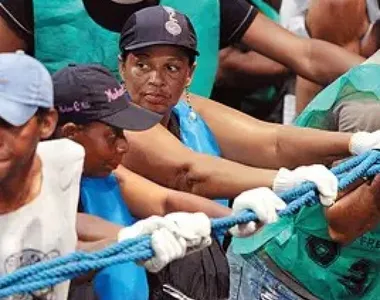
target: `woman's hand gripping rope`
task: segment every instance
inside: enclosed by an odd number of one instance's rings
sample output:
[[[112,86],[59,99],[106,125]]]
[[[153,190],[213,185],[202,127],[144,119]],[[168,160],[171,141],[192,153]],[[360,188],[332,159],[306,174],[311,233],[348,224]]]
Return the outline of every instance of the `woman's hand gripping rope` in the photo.
[[[334,204],[338,194],[338,180],[334,174],[323,165],[313,165],[309,166],[303,166],[291,171],[285,168],[281,168],[274,179],[273,186],[273,190],[263,187],[250,190],[244,192],[235,198],[233,206],[233,214],[238,214],[245,210],[252,210],[256,215],[259,221],[264,224],[272,223],[278,221],[278,211],[282,210],[286,208],[286,204],[278,195],[291,189],[307,181],[313,182],[317,187],[321,204],[329,208]],[[245,237],[251,235],[257,230],[257,226],[256,222],[252,221],[243,225],[237,225],[230,229],[231,234],[238,237]]]

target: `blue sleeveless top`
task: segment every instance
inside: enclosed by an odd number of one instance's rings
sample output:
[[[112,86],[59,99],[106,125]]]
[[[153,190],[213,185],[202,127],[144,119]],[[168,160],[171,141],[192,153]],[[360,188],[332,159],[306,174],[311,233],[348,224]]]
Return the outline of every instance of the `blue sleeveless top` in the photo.
[[[181,140],[186,146],[196,152],[202,153],[214,156],[221,157],[221,151],[215,137],[208,126],[200,115],[194,111],[192,109],[186,102],[181,100],[178,104],[174,107],[173,112],[175,114],[179,121]],[[217,202],[225,206],[228,206],[228,199],[216,199]]]
[[[81,198],[81,204],[85,213],[97,216],[114,223],[124,226],[132,225],[135,221],[124,202],[121,194],[118,181],[114,175],[102,178],[92,178],[82,177],[80,194]],[[132,262],[118,265],[105,268],[96,275],[94,282],[95,291],[98,297],[102,300],[114,300],[119,299],[140,300],[144,300],[148,299],[149,292],[145,269]]]

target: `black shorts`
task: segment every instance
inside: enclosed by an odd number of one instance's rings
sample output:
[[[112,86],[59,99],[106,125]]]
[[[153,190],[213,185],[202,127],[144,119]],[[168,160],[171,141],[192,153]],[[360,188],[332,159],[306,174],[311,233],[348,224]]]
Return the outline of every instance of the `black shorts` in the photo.
[[[174,261],[157,274],[148,273],[150,295],[149,300],[164,300],[185,299],[187,298],[199,300],[216,300],[227,299],[229,294],[229,266],[224,251],[218,242],[214,241],[211,246],[200,251],[189,255],[180,260]],[[187,296],[181,298],[180,295]]]

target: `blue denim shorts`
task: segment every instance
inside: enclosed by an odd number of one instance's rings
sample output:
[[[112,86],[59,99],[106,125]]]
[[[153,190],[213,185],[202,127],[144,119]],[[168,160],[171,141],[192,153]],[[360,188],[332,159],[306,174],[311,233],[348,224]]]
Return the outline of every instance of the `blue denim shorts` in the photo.
[[[229,300],[253,300],[257,299],[262,300],[299,300],[303,299],[288,288],[273,275],[265,264],[260,258],[253,254],[246,255],[239,255],[232,253],[231,246],[227,253],[227,257],[229,262],[230,272],[230,293]]]

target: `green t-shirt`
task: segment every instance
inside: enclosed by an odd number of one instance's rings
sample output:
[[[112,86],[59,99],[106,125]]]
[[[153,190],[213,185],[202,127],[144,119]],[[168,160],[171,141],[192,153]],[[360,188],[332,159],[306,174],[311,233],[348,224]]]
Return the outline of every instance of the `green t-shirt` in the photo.
[[[323,129],[328,129],[333,127],[331,116],[336,105],[343,101],[379,101],[380,97],[380,86],[378,80],[380,76],[380,65],[376,64],[366,64],[357,66],[351,69],[337,79],[327,87],[320,92],[309,104],[296,119],[294,122],[295,126],[316,128]]]
[[[342,246],[330,240],[328,233],[328,228],[323,209],[319,204],[314,206],[302,208],[299,213],[293,216],[283,218],[275,224],[268,225],[259,233],[247,240],[237,238],[233,242],[233,250],[238,253],[249,253],[263,246],[267,253],[279,267],[288,272],[317,297],[324,300],[335,299],[380,299],[380,226],[362,236],[349,245]]]

